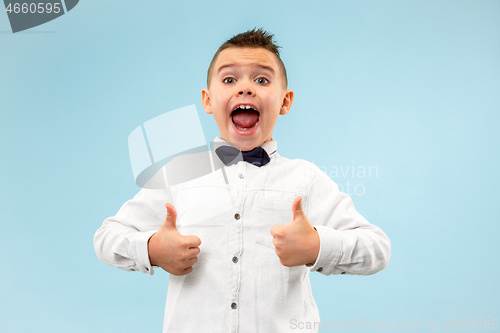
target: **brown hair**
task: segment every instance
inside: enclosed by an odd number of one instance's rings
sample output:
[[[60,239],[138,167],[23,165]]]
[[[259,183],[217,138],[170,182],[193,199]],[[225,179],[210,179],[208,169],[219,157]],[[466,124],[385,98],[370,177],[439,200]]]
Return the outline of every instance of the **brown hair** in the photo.
[[[213,67],[220,52],[230,47],[246,47],[263,48],[271,52],[277,56],[278,62],[285,86],[287,88],[287,76],[285,67],[280,57],[279,50],[280,46],[276,45],[273,39],[274,35],[260,28],[258,29],[254,28],[254,29],[239,34],[234,36],[221,45],[213,57],[207,72],[207,87],[209,87],[211,78],[213,74]]]

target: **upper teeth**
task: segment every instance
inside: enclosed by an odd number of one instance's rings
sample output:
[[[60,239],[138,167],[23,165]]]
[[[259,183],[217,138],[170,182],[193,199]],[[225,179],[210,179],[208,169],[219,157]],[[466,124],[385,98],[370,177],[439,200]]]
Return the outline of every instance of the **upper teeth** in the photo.
[[[247,109],[254,108],[252,106],[248,105],[240,105],[236,108]]]

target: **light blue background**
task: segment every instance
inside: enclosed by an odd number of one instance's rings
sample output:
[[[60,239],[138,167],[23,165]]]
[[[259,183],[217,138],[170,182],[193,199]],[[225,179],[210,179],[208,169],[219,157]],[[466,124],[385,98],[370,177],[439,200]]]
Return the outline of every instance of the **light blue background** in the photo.
[[[339,184],[362,184],[363,195],[351,195],[358,211],[388,234],[392,243],[392,259],[387,269],[373,276],[333,276],[311,275],[313,290],[322,318],[342,323],[361,319],[373,322],[422,322],[424,327],[438,319],[441,330],[447,319],[500,319],[498,220],[500,75],[500,1],[477,0],[373,1],[81,1],[72,11],[58,19],[23,33],[11,34],[6,12],[0,12],[0,332],[161,332],[168,276],[158,269],[154,276],[122,271],[98,261],[91,240],[104,219],[116,213],[122,204],[137,192],[128,156],[127,137],[135,127],[162,113],[195,103],[208,141],[219,135],[214,119],[203,112],[200,99],[211,57],[221,43],[235,34],[258,26],[275,33],[296,99],[290,113],[279,118],[274,134],[282,156],[307,160],[325,168]],[[350,167],[377,167],[378,175],[334,177],[332,170]]]

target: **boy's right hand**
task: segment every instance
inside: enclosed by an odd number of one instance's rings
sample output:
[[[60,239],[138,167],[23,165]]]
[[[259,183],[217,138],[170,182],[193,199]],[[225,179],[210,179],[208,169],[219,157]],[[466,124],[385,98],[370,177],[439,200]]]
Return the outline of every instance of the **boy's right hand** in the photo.
[[[180,276],[188,274],[193,270],[193,266],[197,261],[197,256],[200,252],[200,247],[201,241],[198,237],[193,235],[187,236],[181,235],[176,228],[176,222],[177,212],[172,204],[166,203],[167,212],[167,216],[164,222],[160,228],[148,241],[148,247],[149,257],[151,265],[158,266],[171,274]]]

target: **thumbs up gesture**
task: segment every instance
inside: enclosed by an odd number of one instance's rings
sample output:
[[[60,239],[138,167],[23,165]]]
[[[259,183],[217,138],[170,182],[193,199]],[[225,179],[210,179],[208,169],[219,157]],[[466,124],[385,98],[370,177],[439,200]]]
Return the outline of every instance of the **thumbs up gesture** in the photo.
[[[165,220],[160,228],[148,241],[148,250],[151,265],[157,266],[174,275],[186,275],[193,271],[193,266],[197,261],[197,256],[200,252],[200,247],[201,241],[198,237],[193,235],[187,236],[181,235],[176,228],[176,224],[177,212],[172,204],[166,203],[167,215]]]
[[[293,221],[285,225],[276,225],[271,230],[276,253],[280,259],[280,262],[285,266],[289,267],[305,265],[311,266],[316,260],[319,253],[320,241],[319,236],[316,230],[312,225],[303,211],[301,206],[302,198],[297,196],[292,205],[293,217]]]

